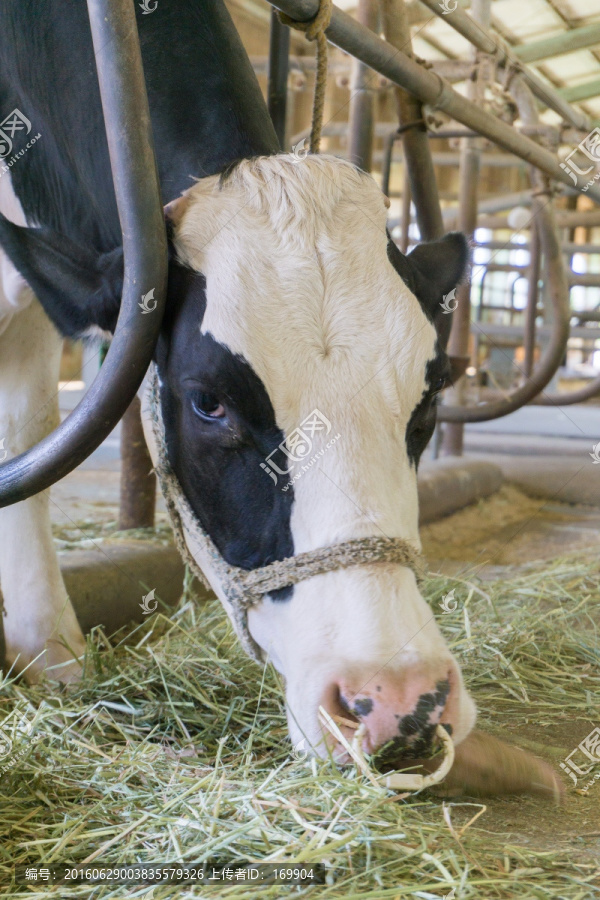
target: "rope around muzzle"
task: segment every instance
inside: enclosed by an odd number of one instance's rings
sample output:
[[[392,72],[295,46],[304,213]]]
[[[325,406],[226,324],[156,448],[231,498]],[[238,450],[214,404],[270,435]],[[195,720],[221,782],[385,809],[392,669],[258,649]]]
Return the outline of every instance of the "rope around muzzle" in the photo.
[[[168,460],[160,402],[157,374],[154,367],[149,376],[143,406],[143,416],[150,419],[155,453],[155,469],[173,529],[176,545],[184,561],[196,577],[208,588],[214,589],[226,610],[246,652],[259,663],[264,660],[263,652],[250,635],[247,624],[247,612],[249,608],[261,602],[264,595],[312,577],[345,568],[382,562],[393,563],[410,568],[414,573],[419,583],[424,576],[424,565],[419,552],[406,539],[370,536],[298,554],[252,570],[243,569],[227,563],[210,537],[205,531],[189,503]],[[213,578],[210,584],[205,570],[209,571]]]
[[[319,153],[324,111],[328,63],[328,52],[327,39],[325,33],[330,23],[333,10],[333,0],[320,0],[318,11],[311,21],[303,22],[298,21],[279,11],[280,22],[287,26],[303,32],[308,40],[317,42],[317,59],[310,140],[310,152],[315,154]]]

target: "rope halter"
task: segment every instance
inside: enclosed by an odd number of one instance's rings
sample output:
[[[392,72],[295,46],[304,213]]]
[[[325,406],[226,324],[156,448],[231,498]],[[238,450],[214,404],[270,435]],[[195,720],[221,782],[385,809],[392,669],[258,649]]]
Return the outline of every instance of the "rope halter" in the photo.
[[[149,375],[142,405],[145,432],[161,489],[173,528],[175,543],[184,561],[193,573],[205,586],[214,590],[227,612],[246,652],[258,662],[264,661],[264,653],[249,633],[247,622],[247,610],[262,601],[264,595],[320,574],[360,565],[368,565],[380,562],[395,563],[412,569],[419,583],[423,576],[423,565],[421,556],[411,543],[404,539],[373,536],[357,539],[295,555],[252,570],[246,570],[227,563],[193,511],[168,460],[160,402],[157,372],[152,365]]]

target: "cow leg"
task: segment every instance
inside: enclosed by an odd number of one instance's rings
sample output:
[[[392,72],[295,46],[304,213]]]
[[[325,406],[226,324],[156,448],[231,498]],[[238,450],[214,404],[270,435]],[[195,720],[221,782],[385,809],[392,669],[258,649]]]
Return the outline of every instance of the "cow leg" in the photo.
[[[47,491],[26,500],[0,510],[0,582],[5,608],[3,620],[7,652],[7,662],[20,671],[28,667],[24,677],[33,682],[43,676],[68,681],[78,678],[82,665],[75,659],[83,654],[85,642],[63,582],[52,538],[49,508],[50,497]],[[4,257],[0,262],[0,365],[0,435],[9,458],[22,452],[38,442],[55,427],[59,420],[57,390],[61,345],[60,337],[31,291]]]

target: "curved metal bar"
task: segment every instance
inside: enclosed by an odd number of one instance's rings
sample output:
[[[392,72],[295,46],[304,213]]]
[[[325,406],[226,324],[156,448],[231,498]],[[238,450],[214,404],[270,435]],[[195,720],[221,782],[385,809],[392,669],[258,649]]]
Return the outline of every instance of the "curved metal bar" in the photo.
[[[479,422],[501,417],[510,413],[533,400],[552,379],[564,356],[570,329],[569,280],[558,236],[548,177],[532,167],[533,205],[533,214],[538,224],[541,244],[545,259],[548,291],[553,317],[551,338],[541,361],[529,380],[506,398],[471,407],[441,405],[438,409],[438,420],[446,422]],[[536,125],[538,118],[537,109],[531,91],[517,75],[513,80],[511,91],[518,106],[521,118],[526,125]]]
[[[104,364],[87,394],[65,421],[36,446],[0,467],[0,507],[22,500],[47,488],[74,469],[96,449],[117,423],[134,397],[148,367],[159,332],[165,302],[167,274],[167,244],[134,8],[130,0],[87,0],[115,189],[123,238],[125,269],[122,301],[116,332]],[[153,289],[157,308],[145,315],[139,306],[141,297]]]
[[[583,402],[600,394],[600,376],[598,376],[587,385],[577,390],[571,391],[564,394],[556,393],[549,394],[545,393],[535,398],[531,401],[531,405],[556,406],[571,405],[577,403]]]

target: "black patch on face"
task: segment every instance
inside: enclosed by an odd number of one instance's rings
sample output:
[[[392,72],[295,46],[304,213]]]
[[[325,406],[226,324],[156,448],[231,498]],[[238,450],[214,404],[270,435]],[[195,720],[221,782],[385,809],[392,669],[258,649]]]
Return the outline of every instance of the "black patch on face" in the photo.
[[[167,310],[156,352],[156,361],[161,381],[161,402],[169,460],[186,496],[202,525],[228,563],[248,570],[294,555],[290,523],[294,488],[282,491],[287,479],[280,475],[277,486],[260,465],[285,438],[277,426],[273,409],[264,386],[249,364],[208,335],[200,334],[200,327],[206,307],[205,278],[173,261],[170,266]],[[202,397],[216,397],[226,412],[222,418],[205,419],[198,412]],[[274,599],[288,599],[294,588],[288,587],[269,595]]]
[[[428,362],[426,367],[425,378],[427,386],[423,393],[422,398],[413,411],[407,425],[405,435],[408,456],[411,464],[417,468],[421,456],[433,434],[435,427],[437,415],[437,396],[440,392],[450,381],[450,368],[447,355],[436,346],[437,353],[434,359]]]
[[[388,259],[400,277],[419,302],[426,317],[434,326],[438,335],[435,350],[435,357],[427,363],[425,375],[426,388],[407,425],[406,436],[407,451],[410,462],[417,468],[420,458],[434,431],[436,420],[436,396],[450,381],[450,365],[445,349],[453,316],[445,314],[442,305],[444,296],[462,281],[468,260],[468,245],[464,235],[453,232],[439,241],[421,244],[408,255],[402,254],[389,235],[387,249]]]

